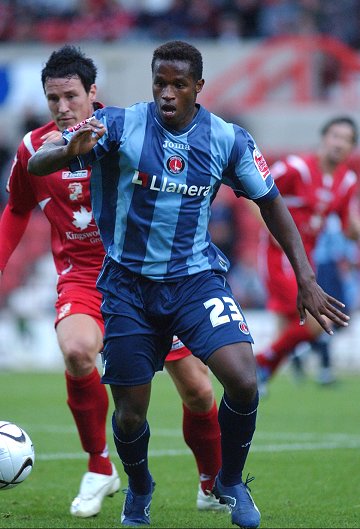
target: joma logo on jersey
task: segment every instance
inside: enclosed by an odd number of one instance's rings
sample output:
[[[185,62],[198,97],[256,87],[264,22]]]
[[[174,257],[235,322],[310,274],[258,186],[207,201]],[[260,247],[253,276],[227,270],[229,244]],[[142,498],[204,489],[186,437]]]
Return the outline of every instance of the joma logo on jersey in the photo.
[[[163,144],[164,149],[169,148],[182,150],[186,150],[188,151],[190,150],[190,146],[187,144],[180,143],[174,142],[167,140],[165,140]]]
[[[207,196],[211,189],[211,186],[200,186],[177,183],[172,181],[167,177],[159,177],[155,175],[150,176],[149,174],[143,172],[135,171],[132,181],[132,183],[157,192],[176,193],[191,196]]]

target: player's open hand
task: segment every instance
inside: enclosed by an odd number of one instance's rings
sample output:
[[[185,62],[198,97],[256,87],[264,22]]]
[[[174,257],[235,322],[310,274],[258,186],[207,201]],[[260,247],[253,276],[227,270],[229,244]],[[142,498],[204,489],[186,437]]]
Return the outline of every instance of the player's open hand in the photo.
[[[104,125],[93,117],[91,117],[67,130],[71,133],[68,143],[55,141],[53,135],[43,137],[44,142],[34,154],[30,158],[28,162],[28,171],[32,174],[42,176],[52,173],[60,169],[68,166],[71,160],[90,151],[96,144],[99,139],[105,134],[106,130]],[[56,138],[58,133],[55,130]]]
[[[297,306],[300,316],[300,324],[303,325],[306,319],[306,310],[316,319],[321,326],[328,334],[332,335],[333,333],[331,322],[335,323],[336,325],[346,327],[348,324],[350,317],[341,311],[345,306],[344,304],[335,298],[327,294],[316,281],[314,281],[299,287],[297,302]]]
[[[68,153],[75,157],[79,155],[85,154],[93,148],[101,137],[105,134],[106,130],[105,126],[99,121],[95,117],[91,117],[69,129],[73,134],[70,139],[68,145]]]

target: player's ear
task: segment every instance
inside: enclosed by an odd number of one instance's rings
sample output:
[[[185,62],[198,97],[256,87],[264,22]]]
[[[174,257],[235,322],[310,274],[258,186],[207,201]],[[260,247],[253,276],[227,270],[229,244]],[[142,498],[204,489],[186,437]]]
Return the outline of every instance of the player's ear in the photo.
[[[92,103],[96,101],[96,99],[97,89],[96,84],[92,84],[90,88],[89,94],[90,100]]]
[[[199,94],[201,91],[203,87],[205,82],[204,79],[203,79],[196,81],[195,89],[197,94]]]

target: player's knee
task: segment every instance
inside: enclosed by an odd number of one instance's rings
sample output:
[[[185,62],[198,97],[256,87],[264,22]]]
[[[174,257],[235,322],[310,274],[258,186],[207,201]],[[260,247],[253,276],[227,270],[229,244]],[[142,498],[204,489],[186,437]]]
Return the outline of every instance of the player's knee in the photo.
[[[126,435],[130,435],[139,430],[146,420],[146,416],[141,414],[137,413],[129,408],[125,410],[117,410],[115,417],[118,426],[121,432]]]
[[[90,344],[85,341],[81,340],[67,340],[61,344],[61,348],[64,356],[65,363],[70,372],[75,371],[77,375],[80,372],[87,372],[93,368],[95,364],[97,352],[92,348]]]
[[[256,373],[247,373],[236,379],[233,379],[226,385],[225,390],[231,399],[240,402],[244,404],[250,404],[256,396],[257,390],[257,382]]]
[[[198,413],[205,413],[210,410],[213,404],[214,400],[214,392],[210,382],[205,384],[197,386],[191,388],[184,394],[183,399],[184,404],[192,411]]]

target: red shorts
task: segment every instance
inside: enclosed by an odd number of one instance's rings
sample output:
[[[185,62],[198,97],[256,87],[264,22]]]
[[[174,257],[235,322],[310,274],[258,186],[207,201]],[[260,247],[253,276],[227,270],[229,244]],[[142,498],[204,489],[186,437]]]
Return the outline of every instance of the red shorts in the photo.
[[[58,285],[58,297],[55,306],[56,312],[55,327],[65,317],[75,314],[85,314],[90,316],[95,319],[103,335],[104,333],[104,325],[100,307],[102,300],[102,295],[97,290],[95,286],[80,285],[79,283],[73,283],[68,281],[65,283]]]
[[[179,360],[188,356],[192,354],[190,350],[183,344],[177,336],[173,336],[173,343],[169,353],[168,354],[165,361],[168,362]]]

